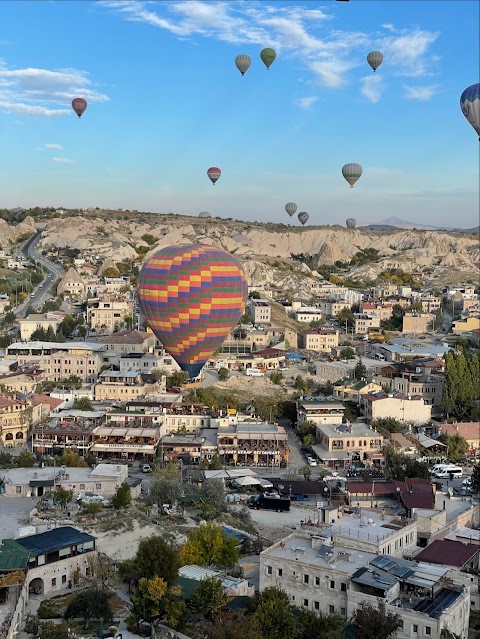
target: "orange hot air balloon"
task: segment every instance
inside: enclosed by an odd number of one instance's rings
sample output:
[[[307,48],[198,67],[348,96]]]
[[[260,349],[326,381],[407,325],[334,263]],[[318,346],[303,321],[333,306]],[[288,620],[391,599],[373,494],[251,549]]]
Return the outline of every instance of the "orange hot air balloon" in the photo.
[[[220,177],[221,175],[221,170],[217,167],[210,167],[207,171],[207,175],[214,185]]]
[[[220,346],[241,317],[247,298],[248,286],[245,272],[236,257],[218,248],[199,244],[182,244],[163,248],[145,262],[139,275],[138,288],[139,303],[147,323],[167,351],[191,378],[197,377],[205,363]]]
[[[86,109],[87,107],[87,101],[83,98],[74,98],[72,101],[72,107],[75,112],[79,118],[80,118]]]

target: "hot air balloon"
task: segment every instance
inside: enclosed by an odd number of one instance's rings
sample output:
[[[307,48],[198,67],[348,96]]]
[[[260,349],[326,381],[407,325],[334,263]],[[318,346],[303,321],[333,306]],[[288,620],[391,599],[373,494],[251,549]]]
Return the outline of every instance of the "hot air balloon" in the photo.
[[[243,311],[247,298],[248,286],[245,272],[236,257],[218,248],[200,244],[182,244],[163,248],[145,262],[139,275],[138,288],[139,303],[147,323],[167,351],[191,378],[197,377],[205,363],[221,345],[238,321]]]
[[[216,181],[220,178],[221,174],[221,170],[217,167],[210,167],[207,171],[207,175],[214,185],[215,185]]]
[[[350,184],[350,188],[353,188],[357,180],[361,177],[362,173],[362,168],[360,164],[354,163],[349,163],[344,165],[342,169],[342,174],[346,181]]]
[[[268,70],[271,65],[274,61],[276,57],[276,53],[274,49],[270,48],[266,48],[261,51],[260,56],[265,65],[267,69]]]
[[[480,84],[475,84],[465,89],[460,98],[460,106],[464,115],[467,120],[475,130],[479,136],[480,141]]]
[[[373,69],[374,73],[379,66],[380,66],[383,61],[383,55],[381,52],[377,51],[373,51],[367,54],[367,61],[370,66]]]
[[[87,107],[87,102],[85,99],[81,98],[74,98],[72,101],[72,107],[75,112],[79,118],[80,118],[86,109]]]
[[[295,214],[297,210],[297,206],[296,204],[292,202],[288,202],[285,206],[285,209],[289,216],[291,217]]]
[[[242,55],[238,55],[235,59],[235,63],[242,76],[245,74],[245,73],[249,68],[251,64],[251,57],[245,54],[240,54]]]
[[[298,214],[298,218],[302,225],[305,225],[309,218],[309,214],[306,212],[301,212]]]
[[[210,218],[212,217],[210,213],[205,211],[203,211],[199,213],[198,216],[202,218]]]
[[[349,218],[346,220],[346,224],[347,228],[351,229],[355,229],[356,225],[356,220],[353,218]]]

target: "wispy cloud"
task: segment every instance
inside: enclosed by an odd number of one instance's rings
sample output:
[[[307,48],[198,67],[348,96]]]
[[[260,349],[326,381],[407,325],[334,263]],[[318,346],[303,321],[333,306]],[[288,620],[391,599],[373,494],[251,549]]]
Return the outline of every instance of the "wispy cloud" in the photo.
[[[44,149],[55,150],[63,150],[63,149],[62,145],[58,144],[44,144],[43,147]]]
[[[365,51],[369,47],[381,50],[384,54],[390,70],[394,75],[416,77],[432,74],[435,69],[437,60],[430,54],[430,49],[440,34],[419,29],[400,29],[389,23],[383,24],[380,33],[339,30],[336,26],[334,14],[325,9],[267,4],[269,0],[235,2],[192,0],[176,0],[169,2],[154,0],[101,0],[95,4],[116,13],[127,21],[147,23],[153,27],[169,31],[180,39],[200,37],[215,39],[237,45],[250,44],[274,47],[284,55],[298,58],[314,75],[319,84],[331,89],[343,87],[351,77],[351,71],[365,63]],[[378,83],[374,94],[375,83],[363,83],[365,95],[378,95]]]
[[[74,69],[49,70],[29,67],[20,69],[9,68],[4,61],[0,61],[0,109],[14,113],[33,116],[53,117],[67,115],[72,113],[69,103],[73,98],[79,95],[85,98],[90,102],[105,102],[110,98],[93,88],[93,84],[86,72]]]
[[[433,86],[413,87],[404,85],[406,99],[410,100],[427,101],[431,100],[439,91],[439,86]]]
[[[53,157],[52,160],[59,163],[67,164],[71,164],[75,163],[74,160],[64,157]]]
[[[305,96],[295,100],[295,105],[302,109],[307,110],[309,110],[318,100],[318,96]]]
[[[383,77],[379,75],[371,75],[361,78],[361,92],[370,102],[375,103],[379,102],[383,92],[384,82]]]

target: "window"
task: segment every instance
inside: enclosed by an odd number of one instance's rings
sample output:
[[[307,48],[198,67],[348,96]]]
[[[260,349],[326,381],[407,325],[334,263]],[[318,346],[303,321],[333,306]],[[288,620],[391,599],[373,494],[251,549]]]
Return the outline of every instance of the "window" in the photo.
[[[335,614],[335,607],[333,605],[329,605],[329,614]]]
[[[62,575],[62,584],[66,583],[67,579],[67,576],[66,575]]]
[[[330,589],[335,589],[335,581],[331,580],[330,579],[329,585]]]
[[[320,609],[320,605],[318,601],[314,601],[314,610],[319,611]]]
[[[427,626],[425,628],[425,634],[429,636],[431,636],[431,627]]]
[[[400,619],[398,620],[399,626],[399,628],[402,629],[404,628],[404,623],[402,619]]]
[[[304,607],[308,607],[309,601],[308,603],[308,599],[304,599],[303,601],[303,605]]]
[[[16,486],[16,493],[18,494],[22,492],[22,487],[20,486]]]
[[[346,592],[347,590],[347,584],[342,582],[341,585],[341,590],[342,592]]]
[[[96,483],[95,486],[95,490],[101,490],[102,486],[102,484],[100,483]]]
[[[272,575],[272,566],[267,566],[266,569],[267,569],[266,571],[267,575]]]
[[[340,610],[340,612],[341,616],[346,617],[347,615],[346,608],[341,607]]]
[[[414,633],[418,633],[418,625],[414,624],[413,625],[413,631]]]
[[[316,586],[320,586],[320,577],[315,577],[315,584]]]
[[[306,574],[304,576],[304,583],[307,584],[309,583],[309,576],[310,575]]]
[[[56,578],[52,578],[51,582],[51,586],[54,587],[56,586]]]
[[[85,488],[85,484],[80,484],[80,490],[84,490]]]
[[[283,574],[283,569],[279,568],[277,571],[278,578],[279,576],[280,578]]]

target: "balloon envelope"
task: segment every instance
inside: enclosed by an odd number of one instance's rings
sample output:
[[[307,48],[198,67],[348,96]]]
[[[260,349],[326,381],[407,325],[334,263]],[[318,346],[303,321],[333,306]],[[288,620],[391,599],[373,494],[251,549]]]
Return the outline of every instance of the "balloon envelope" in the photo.
[[[298,214],[298,218],[302,225],[305,225],[309,218],[309,214],[306,212],[301,212]]]
[[[242,55],[238,55],[235,59],[235,63],[239,71],[241,72],[242,76],[243,76],[250,66],[251,64],[251,57],[245,54],[240,54]]]
[[[297,210],[297,206],[295,203],[291,202],[290,202],[285,205],[285,209],[289,216],[292,217],[295,213]]]
[[[217,167],[210,167],[207,171],[207,175],[214,185],[215,185],[216,181],[220,178],[221,174],[221,170]]]
[[[353,218],[349,218],[346,220],[346,224],[347,228],[354,229],[356,226],[356,220]]]
[[[477,83],[465,89],[460,98],[460,106],[464,115],[467,120],[475,130],[480,137],[480,84]]]
[[[350,185],[352,189],[357,180],[361,177],[362,173],[362,168],[360,164],[354,163],[348,163],[342,167],[342,175]]]
[[[86,110],[87,106],[87,102],[85,99],[81,98],[74,98],[72,101],[72,107],[74,111],[77,115],[80,118],[84,111]]]
[[[261,51],[260,56],[265,65],[267,69],[268,70],[271,65],[274,61],[276,57],[276,53],[274,49],[270,48],[266,48]]]
[[[206,362],[219,347],[238,321],[243,311],[247,298],[248,286],[246,276],[237,258],[219,248],[198,244],[183,244],[163,248],[145,262],[139,275],[138,288],[139,303],[147,323],[167,351],[188,374],[190,378],[196,377]]]
[[[381,52],[377,51],[373,51],[367,54],[367,61],[373,70],[375,72],[378,67],[380,66],[383,61],[383,55]]]

